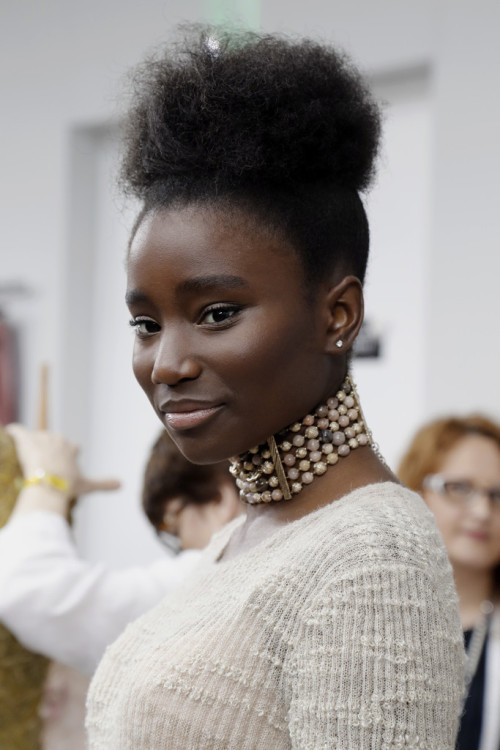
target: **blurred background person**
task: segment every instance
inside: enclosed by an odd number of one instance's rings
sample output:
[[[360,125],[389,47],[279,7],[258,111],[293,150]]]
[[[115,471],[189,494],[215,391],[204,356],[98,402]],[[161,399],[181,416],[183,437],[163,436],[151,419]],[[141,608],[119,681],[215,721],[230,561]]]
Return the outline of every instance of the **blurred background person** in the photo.
[[[425,425],[417,432],[401,462],[398,475],[409,488],[419,491],[434,514],[444,539],[452,566],[460,603],[460,611],[468,657],[467,673],[468,689],[457,745],[458,750],[499,750],[500,746],[500,426],[484,416],[441,418]]]
[[[149,566],[116,570],[82,560],[75,545],[70,524],[73,499],[57,487],[56,470],[62,477],[66,475],[66,459],[76,449],[59,436],[44,432],[31,432],[17,425],[10,427],[23,471],[17,462],[13,442],[5,431],[0,430],[0,469],[7,492],[0,499],[5,525],[0,531],[0,637],[4,659],[0,657],[0,694],[7,691],[10,697],[5,706],[12,718],[0,730],[0,749],[33,750],[39,747],[40,734],[43,750],[78,750],[85,747],[83,720],[88,679],[105,649],[130,622],[175,588],[199,561],[200,551],[208,542],[213,532],[240,513],[242,507],[226,463],[210,466],[194,466],[182,456],[164,430],[154,444],[144,474],[142,500],[144,512],[170,551],[163,559]],[[115,487],[117,482],[93,482],[80,477],[81,492]],[[42,689],[47,667],[42,655],[57,660],[50,665],[42,696]],[[15,502],[15,497],[22,481],[22,472],[26,478]],[[16,675],[9,675],[15,657]]]
[[[142,497],[142,504],[147,517],[168,548],[183,558],[190,549],[192,559],[194,550],[200,550],[206,546],[215,532],[242,512],[245,506],[240,502],[238,492],[227,461],[212,465],[194,465],[181,454],[166,432],[162,431],[153,447],[145,470]]]
[[[41,725],[39,710],[48,664],[47,659],[24,648],[15,637],[0,621],[0,749],[38,750]],[[18,490],[16,484],[22,477],[13,442],[4,430],[0,429],[0,528],[6,523],[14,506]]]
[[[182,456],[164,430],[154,445],[144,474],[143,504],[146,514],[160,535],[166,534],[169,546],[181,550],[175,556],[169,555],[147,567],[136,566],[128,569],[110,569],[101,564],[93,564],[81,558],[75,545],[69,521],[72,498],[54,484],[58,478],[67,476],[70,457],[76,449],[60,436],[45,432],[31,432],[18,425],[7,428],[14,439],[25,480],[10,519],[0,532],[0,620],[29,649],[75,668],[86,675],[93,672],[106,646],[120,634],[126,625],[155,604],[167,593],[173,590],[198,562],[199,552],[208,542],[213,532],[240,513],[242,506],[226,463],[209,466],[194,466]],[[103,482],[92,482],[80,476],[79,481],[84,492],[107,487]],[[120,533],[119,518],[115,530]]]

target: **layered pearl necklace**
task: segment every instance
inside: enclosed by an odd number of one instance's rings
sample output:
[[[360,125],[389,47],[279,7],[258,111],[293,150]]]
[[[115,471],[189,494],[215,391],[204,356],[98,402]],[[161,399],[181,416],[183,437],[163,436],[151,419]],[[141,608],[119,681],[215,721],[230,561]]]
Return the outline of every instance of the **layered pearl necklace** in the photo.
[[[313,414],[308,415],[271,437],[264,443],[230,459],[230,472],[235,477],[242,501],[251,504],[277,502],[290,499],[344,457],[359,446],[373,445],[371,435],[366,427],[356,391],[351,379],[348,374],[339,391],[324,404],[318,406]]]

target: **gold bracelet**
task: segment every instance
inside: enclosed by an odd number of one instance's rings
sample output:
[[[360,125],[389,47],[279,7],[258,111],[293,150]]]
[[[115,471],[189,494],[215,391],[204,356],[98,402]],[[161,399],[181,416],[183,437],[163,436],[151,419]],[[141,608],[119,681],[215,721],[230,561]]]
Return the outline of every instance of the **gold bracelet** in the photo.
[[[37,469],[32,476],[25,478],[22,484],[22,487],[36,486],[37,485],[42,484],[59,491],[63,493],[67,492],[69,488],[69,482],[62,477],[47,472],[43,469]]]

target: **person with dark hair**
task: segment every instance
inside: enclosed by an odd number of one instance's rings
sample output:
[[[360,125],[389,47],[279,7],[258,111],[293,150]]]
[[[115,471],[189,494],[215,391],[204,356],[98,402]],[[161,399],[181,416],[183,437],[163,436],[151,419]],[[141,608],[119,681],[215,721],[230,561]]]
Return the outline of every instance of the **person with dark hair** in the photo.
[[[422,749],[453,750],[463,689],[463,642],[451,569],[435,521],[420,497],[400,485],[375,451],[349,371],[350,350],[363,320],[362,286],[368,251],[368,224],[360,195],[371,179],[380,133],[379,110],[354,66],[331,46],[274,36],[194,28],[179,45],[167,49],[140,67],[132,95],[122,179],[125,188],[142,202],[129,247],[127,300],[136,334],[133,362],[135,374],[172,439],[189,460],[204,465],[228,459],[249,512],[213,537],[200,565],[181,589],[127,629],[102,659],[90,689],[87,720],[90,750],[216,750]]]
[[[425,425],[417,431],[401,461],[398,474],[406,485],[420,493],[435,516],[446,545],[453,568],[468,656],[466,670],[468,692],[458,737],[457,750],[498,750],[500,746],[500,425],[480,414],[462,417],[455,416],[437,419]]]
[[[143,503],[146,514],[158,533],[168,532],[169,546],[182,551],[176,556],[167,555],[151,565],[114,570],[82,559],[77,550],[69,523],[70,509],[75,497],[90,491],[117,488],[118,482],[92,482],[81,476],[75,463],[76,449],[60,436],[47,432],[31,432],[17,424],[7,428],[14,439],[25,480],[8,521],[0,531],[0,620],[27,648],[88,675],[92,674],[106,647],[116,639],[129,623],[158,603],[166,594],[175,590],[199,562],[201,549],[208,543],[213,532],[238,515],[242,509],[232,477],[227,473],[227,465],[195,466],[183,457],[164,429],[153,446],[144,475]],[[50,476],[71,476],[72,492],[51,484]]]
[[[224,462],[203,466],[193,464],[182,455],[166,431],[162,432],[153,446],[145,469],[142,496],[142,503],[146,516],[165,542],[173,551],[199,549],[203,549],[208,543],[213,534],[242,511],[242,506],[238,501],[234,480],[228,472],[228,463]]]

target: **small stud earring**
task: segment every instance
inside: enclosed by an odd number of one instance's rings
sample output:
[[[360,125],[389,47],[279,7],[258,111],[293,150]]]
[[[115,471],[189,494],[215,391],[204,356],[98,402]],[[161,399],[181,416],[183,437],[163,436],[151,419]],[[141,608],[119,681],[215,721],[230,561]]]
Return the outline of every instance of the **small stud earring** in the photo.
[[[342,339],[340,339],[335,342],[335,346],[340,349],[343,347],[343,343]]]

